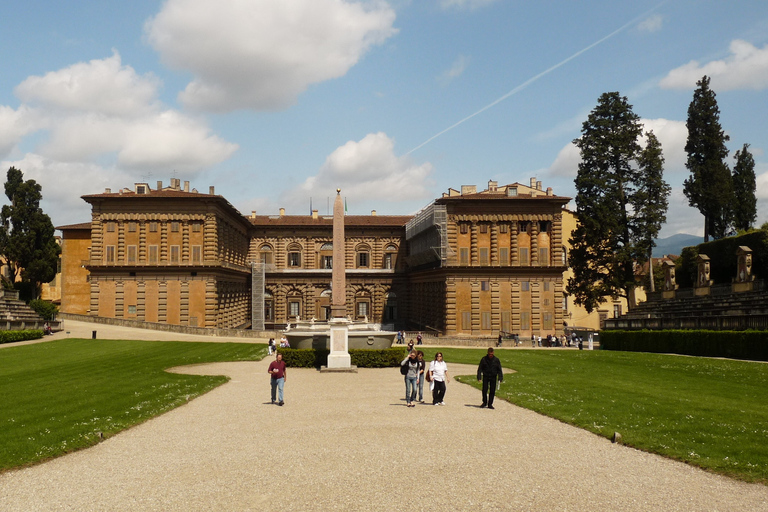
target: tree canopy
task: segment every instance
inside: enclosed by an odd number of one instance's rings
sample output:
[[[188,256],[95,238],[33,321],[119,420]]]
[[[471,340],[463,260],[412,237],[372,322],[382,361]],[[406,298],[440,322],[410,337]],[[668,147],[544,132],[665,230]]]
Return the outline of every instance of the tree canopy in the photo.
[[[733,171],[732,180],[735,199],[733,206],[733,223],[735,228],[740,231],[745,231],[750,229],[756,221],[757,217],[756,180],[755,170],[755,162],[752,155],[748,150],[750,144],[744,144],[743,148],[735,153],[734,157],[736,161]]]
[[[661,145],[652,132],[647,132],[645,148],[641,146],[642,124],[625,97],[615,91],[601,95],[596,106],[583,124],[580,137],[573,142],[580,149],[581,158],[575,183],[578,224],[570,239],[571,249],[569,261],[574,273],[567,283],[567,291],[574,296],[575,302],[584,306],[590,312],[608,297],[626,297],[631,306],[632,292],[636,285],[635,264],[642,264],[649,259],[654,239],[665,219],[669,187],[663,180],[663,157]]]
[[[49,216],[43,212],[39,205],[42,195],[42,187],[33,180],[24,181],[22,171],[12,166],[8,171],[5,186],[5,193],[12,204],[3,206],[0,212],[0,262],[8,268],[8,274],[2,276],[4,286],[22,290],[30,299],[39,296],[40,284],[53,280],[56,274],[60,247],[54,236],[54,228]]]
[[[722,129],[719,118],[720,114],[715,93],[709,87],[710,79],[705,75],[698,83],[692,100],[689,106],[687,124],[688,136],[685,149],[687,156],[686,166],[691,174],[685,181],[683,191],[689,201],[689,205],[698,209],[705,216],[705,242],[711,237],[716,239],[724,237],[729,230],[732,217],[732,206],[734,202],[733,188],[730,170],[725,160],[729,154],[725,144],[729,139]]]

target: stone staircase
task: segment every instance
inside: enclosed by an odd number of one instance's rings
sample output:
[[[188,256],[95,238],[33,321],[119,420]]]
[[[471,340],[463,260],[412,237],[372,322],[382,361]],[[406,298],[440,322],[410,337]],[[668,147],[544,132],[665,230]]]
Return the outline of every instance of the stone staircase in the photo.
[[[0,330],[14,330],[37,329],[43,329],[46,322],[33,310],[25,303],[19,299],[18,291],[0,289]],[[60,330],[60,321],[48,322],[52,330]]]

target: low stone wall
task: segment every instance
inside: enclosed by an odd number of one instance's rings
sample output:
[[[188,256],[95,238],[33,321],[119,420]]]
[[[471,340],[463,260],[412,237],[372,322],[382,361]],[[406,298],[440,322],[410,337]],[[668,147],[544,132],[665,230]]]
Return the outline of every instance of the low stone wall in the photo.
[[[81,315],[66,313],[60,313],[56,316],[64,320],[68,319],[72,320],[104,325],[109,325],[154,330],[164,332],[209,336],[244,338],[280,338],[274,331],[255,331],[248,329],[222,329],[184,326],[161,323],[146,322],[135,320],[100,317],[87,315]]]

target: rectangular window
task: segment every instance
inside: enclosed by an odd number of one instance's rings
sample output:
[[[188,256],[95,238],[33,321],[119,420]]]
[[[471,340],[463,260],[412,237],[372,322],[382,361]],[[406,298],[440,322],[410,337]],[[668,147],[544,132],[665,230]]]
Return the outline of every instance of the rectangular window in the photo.
[[[322,268],[325,269],[332,269],[333,267],[333,257],[331,256],[323,256],[322,259]]]
[[[366,252],[360,252],[362,253],[358,253],[358,267],[361,268],[367,268],[369,265],[368,260],[369,262],[369,254]]]
[[[499,248],[499,260],[500,265],[505,266],[509,264],[509,249],[505,247],[501,248]]]
[[[368,315],[369,302],[358,302],[357,306],[357,316],[360,317],[364,317]]]
[[[508,233],[509,225],[504,223],[499,225],[499,232],[503,234],[504,234]]]
[[[520,314],[521,330],[530,330],[530,312],[521,312]]]
[[[479,232],[483,234],[486,234],[488,231],[488,224],[482,223],[480,224],[479,225]]]
[[[519,249],[520,261],[520,265],[526,266],[529,265],[529,249],[524,247]]]
[[[288,266],[291,267],[299,267],[301,266],[300,261],[300,253],[296,252],[290,252],[292,253],[288,253]]]
[[[129,222],[128,225],[128,232],[136,232],[137,230],[137,223],[135,222]]]
[[[542,266],[548,266],[550,265],[549,258],[549,252],[548,248],[540,248],[539,251],[539,265]]]
[[[115,232],[116,228],[116,223],[114,222],[107,222],[107,232]]]
[[[489,281],[481,281],[480,283],[481,287],[481,291],[489,291],[490,289],[490,285]]]
[[[469,265],[469,248],[460,248],[460,265]]]
[[[128,308],[128,314],[135,315],[137,310],[136,305],[129,305]]]
[[[109,263],[114,263],[115,261],[115,246],[110,245],[106,247],[106,262]]]
[[[193,222],[192,225],[192,232],[201,232],[202,226],[201,222]]]
[[[507,332],[511,332],[510,313],[509,311],[502,311],[501,314],[501,330]]]
[[[149,251],[148,255],[149,263],[157,263],[158,261],[158,246],[156,245],[151,245],[148,247]]]
[[[485,330],[489,330],[492,328],[491,325],[491,313],[489,312],[481,312],[481,329]]]
[[[130,263],[134,263],[136,262],[137,250],[137,246],[133,245],[129,245],[131,246],[127,246],[127,262]]]
[[[192,251],[192,261],[196,263],[200,263],[202,260],[202,246],[198,245],[195,245],[191,247]]]
[[[158,230],[158,222],[150,222],[149,225],[149,231],[152,232],[157,232]]]
[[[544,298],[542,302],[543,304],[543,306],[549,306],[550,304],[550,299],[546,298]]]
[[[550,282],[548,281],[543,281],[543,291],[546,292],[550,290]]]
[[[289,316],[294,317],[298,317],[300,314],[300,302],[296,301],[293,301],[289,302]]]
[[[272,300],[265,300],[264,303],[264,320],[267,321],[273,321],[273,304]]]
[[[548,331],[552,330],[553,327],[552,314],[551,312],[543,312],[542,317],[542,327],[543,329]]]
[[[614,313],[613,317],[616,318],[620,317],[622,314],[622,306],[619,304],[614,304],[613,309],[614,309]]]
[[[174,232],[179,232],[180,230],[180,223],[178,222],[171,222],[171,231]]]
[[[480,262],[479,260],[480,265],[488,265],[489,263],[489,257],[488,259],[489,249],[487,248],[479,248],[479,254]]]
[[[178,263],[180,258],[180,246],[176,245],[174,245],[170,247],[170,261],[173,263]]]
[[[384,268],[387,269],[392,269],[392,254],[385,254],[384,257]]]
[[[467,223],[463,222],[464,223],[460,223],[459,228],[460,226],[460,233],[463,234],[467,234],[469,230],[469,226]]]
[[[471,319],[471,312],[466,311],[461,313],[462,325],[462,330],[465,331],[470,331],[472,330]]]
[[[260,254],[260,260],[262,264],[267,265],[271,265],[272,263],[272,252],[270,251],[262,251]]]
[[[522,281],[521,284],[521,291],[527,292],[530,291],[530,281]]]

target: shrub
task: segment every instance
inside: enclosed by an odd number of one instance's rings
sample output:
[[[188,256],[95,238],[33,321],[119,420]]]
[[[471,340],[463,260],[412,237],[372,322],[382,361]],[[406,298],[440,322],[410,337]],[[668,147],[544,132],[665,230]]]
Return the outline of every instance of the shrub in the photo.
[[[695,356],[718,357],[751,360],[768,361],[768,331],[720,331],[684,330],[652,331],[648,330],[634,331],[611,331],[601,331],[601,349],[627,351],[661,353],[670,353]]]
[[[718,240],[700,244],[694,247],[687,247],[682,251],[677,272],[677,283],[681,288],[690,287],[696,282],[697,268],[696,258],[698,254],[706,254],[710,259],[710,277],[717,284],[730,283],[737,273],[736,249],[740,246],[746,246],[753,250],[753,273],[759,279],[768,278],[768,232],[763,230],[754,230],[739,236],[725,238]]]
[[[0,344],[16,342],[42,338],[44,334],[42,330],[6,330],[4,331],[0,331]]]
[[[393,367],[398,366],[401,361],[406,357],[407,353],[405,347],[394,347],[382,350],[360,349],[353,349],[349,351],[352,365],[363,368],[372,368]],[[317,368],[327,365],[327,359],[329,354],[329,350],[279,348],[278,352],[283,354],[283,359],[288,367],[307,368]]]
[[[29,307],[35,311],[42,318],[47,321],[54,321],[58,312],[58,307],[51,302],[40,299],[34,299],[29,302]]]

